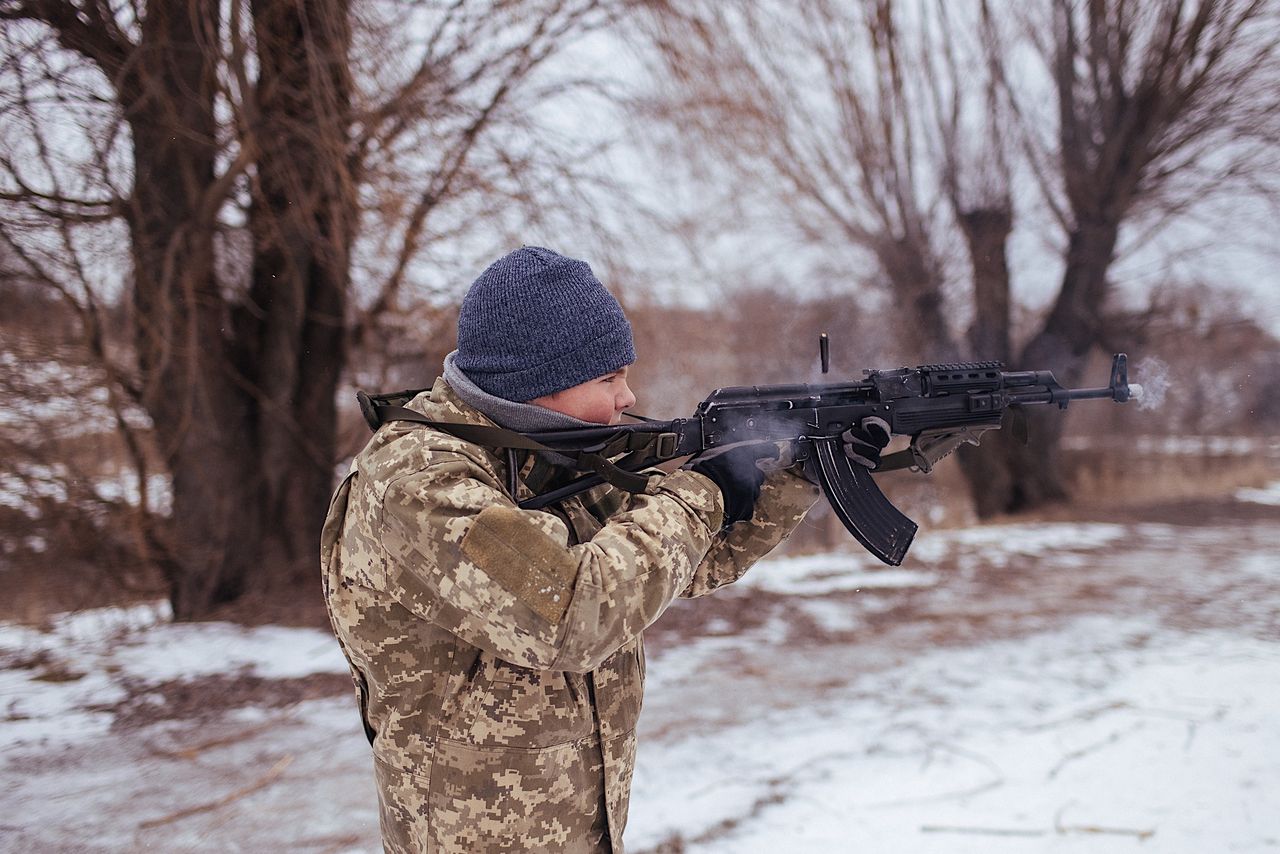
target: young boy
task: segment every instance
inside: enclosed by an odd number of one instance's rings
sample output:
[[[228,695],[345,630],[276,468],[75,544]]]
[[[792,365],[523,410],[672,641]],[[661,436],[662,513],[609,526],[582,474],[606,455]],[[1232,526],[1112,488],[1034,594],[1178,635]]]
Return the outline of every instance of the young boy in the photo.
[[[634,496],[606,485],[542,511],[520,510],[516,503],[575,475],[544,456],[520,454],[517,494],[508,494],[507,453],[402,420],[383,425],[355,460],[332,502],[322,541],[325,590],[333,626],[351,666],[365,728],[373,746],[384,846],[391,852],[622,852],[644,675],[642,632],[679,596],[696,597],[733,582],[791,532],[817,498],[817,487],[790,469],[766,474],[748,461],[747,471],[722,457],[651,480],[648,491]],[[433,420],[497,426],[523,432],[615,423],[634,402],[626,372],[635,358],[630,323],[587,265],[539,247],[524,247],[495,262],[473,283],[460,309],[457,350],[446,359],[443,377],[407,406]]]

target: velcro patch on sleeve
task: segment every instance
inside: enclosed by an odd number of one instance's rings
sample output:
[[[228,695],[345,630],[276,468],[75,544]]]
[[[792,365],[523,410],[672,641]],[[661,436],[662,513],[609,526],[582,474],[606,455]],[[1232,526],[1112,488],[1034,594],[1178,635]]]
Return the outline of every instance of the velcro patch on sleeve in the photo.
[[[524,512],[512,507],[492,506],[480,512],[460,544],[465,556],[487,575],[535,612],[553,624],[558,624],[567,610],[577,573],[577,565],[566,546],[524,517]]]

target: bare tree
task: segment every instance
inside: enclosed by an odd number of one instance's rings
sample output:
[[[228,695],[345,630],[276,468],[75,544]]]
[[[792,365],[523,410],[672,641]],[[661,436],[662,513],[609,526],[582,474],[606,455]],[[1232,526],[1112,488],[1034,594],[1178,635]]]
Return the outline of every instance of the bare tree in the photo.
[[[817,243],[851,242],[872,254],[890,290],[906,350],[920,361],[957,351],[943,296],[951,282],[948,248],[960,237],[968,253],[972,291],[967,348],[974,357],[1056,370],[1066,383],[1080,383],[1086,357],[1099,348],[1122,349],[1138,340],[1139,326],[1114,304],[1109,272],[1124,233],[1155,230],[1174,222],[1211,194],[1275,192],[1273,168],[1278,148],[1277,7],[1266,0],[1155,1],[1048,0],[1011,14],[998,14],[985,1],[976,5],[875,0],[861,4],[658,4],[653,36],[665,78],[664,97],[681,130],[712,150],[777,207],[785,209]],[[981,515],[1021,510],[1066,496],[1058,449],[1062,420],[1042,411],[1029,419],[1030,444],[1023,446],[1003,435],[961,455]],[[1053,304],[1024,347],[1014,340],[1008,243],[1016,224],[1013,199],[1018,174],[1040,184],[1042,202],[1063,235],[1064,273]],[[1044,59],[1043,74],[1028,57]]]
[[[25,274],[74,305],[89,350],[100,365],[118,412],[136,405],[150,418],[144,429],[120,418],[145,484],[149,442],[172,485],[172,511],[159,522],[148,554],[166,573],[176,616],[187,619],[247,593],[313,585],[315,545],[331,488],[336,452],[335,392],[346,365],[349,342],[377,334],[427,245],[460,235],[431,225],[448,204],[502,209],[547,172],[522,168],[544,156],[546,147],[518,151],[487,140],[529,119],[521,97],[549,97],[574,81],[538,81],[536,73],[570,36],[610,21],[610,6],[601,2],[365,3],[354,10],[347,0],[259,0],[184,4],[95,0],[7,0],[0,5],[4,44],[0,130],[7,138],[0,170],[0,240]],[[126,294],[131,316],[126,340],[113,340],[103,309]]]
[[[1013,115],[1002,82],[1004,57],[989,3],[982,0],[968,18],[953,5],[940,1],[923,9],[918,21],[920,50],[914,56],[921,79],[921,93],[929,102],[937,139],[931,151],[954,222],[964,239],[971,269],[973,314],[966,338],[966,351],[971,358],[1008,361],[1011,353],[1011,286],[1007,247],[1014,227],[1012,144],[1007,128]]]
[[[751,176],[739,186],[759,189],[751,201],[767,210],[785,213],[789,228],[815,247],[856,246],[872,260],[878,285],[885,286],[897,310],[902,332],[901,351],[929,359],[948,359],[957,351],[942,294],[947,277],[938,236],[945,197],[932,169],[928,121],[914,67],[918,49],[904,34],[896,5],[886,0],[855,4],[821,0],[802,4],[732,2],[651,4],[647,35],[659,57],[661,89],[649,113],[672,121],[691,148],[712,152],[717,161],[730,164],[738,176]]]
[[[1027,88],[1007,75],[1004,83],[1021,118],[1028,159],[1042,179],[1046,198],[1066,237],[1062,283],[1047,318],[1019,355],[1023,366],[1053,366],[1066,383],[1079,383],[1088,354],[1096,348],[1115,349],[1129,336],[1108,311],[1114,286],[1109,275],[1125,227],[1155,229],[1182,215],[1209,196],[1225,194],[1275,194],[1273,168],[1280,138],[1280,9],[1265,0],[1207,0],[1194,4],[1171,0],[1139,4],[1115,0],[1049,0],[1043,18],[1027,17],[1023,34],[1045,60],[1057,109],[1051,137],[1036,123]],[[989,476],[976,493],[983,514],[1015,511],[1066,497],[1059,448],[1063,421],[1041,411],[1029,417],[1030,443],[996,442],[982,457]]]

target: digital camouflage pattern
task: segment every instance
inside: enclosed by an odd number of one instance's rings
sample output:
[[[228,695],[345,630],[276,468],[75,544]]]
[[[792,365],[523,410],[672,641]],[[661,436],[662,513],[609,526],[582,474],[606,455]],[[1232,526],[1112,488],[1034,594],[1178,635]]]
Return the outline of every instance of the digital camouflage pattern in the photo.
[[[773,472],[765,482],[755,519],[719,533],[723,502],[713,481],[688,470],[653,479],[649,493],[631,496],[606,486],[565,501],[554,512],[520,510],[506,491],[506,456],[422,426],[395,421],[377,430],[333,498],[321,541],[325,591],[332,624],[352,668],[362,715],[373,746],[384,846],[391,852],[470,852],[515,851],[622,852],[645,667],[640,635],[678,595],[699,596],[733,581],[789,534],[818,496],[816,487],[789,472]],[[408,406],[433,419],[492,424],[440,381]],[[559,473],[539,457],[521,459],[520,501]]]

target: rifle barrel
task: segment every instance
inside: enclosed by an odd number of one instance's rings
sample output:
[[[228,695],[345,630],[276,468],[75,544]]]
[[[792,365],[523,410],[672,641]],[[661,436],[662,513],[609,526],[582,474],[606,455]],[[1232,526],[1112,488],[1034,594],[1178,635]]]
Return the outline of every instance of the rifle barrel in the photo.
[[[1122,403],[1132,400],[1139,400],[1143,397],[1144,389],[1140,384],[1126,382],[1103,388],[1078,389],[1069,391],[1070,399],[1110,399]]]
[[[1073,389],[1067,391],[1069,398],[1074,400],[1079,399],[1110,399],[1114,397],[1116,390],[1108,387],[1103,387],[1099,388]]]
[[[1073,400],[1106,399],[1122,402],[1142,397],[1142,389],[1140,385],[1125,384],[1112,387],[1069,389],[1058,388],[1039,389],[1029,392],[1015,391],[1013,403],[1057,403],[1062,406]]]

